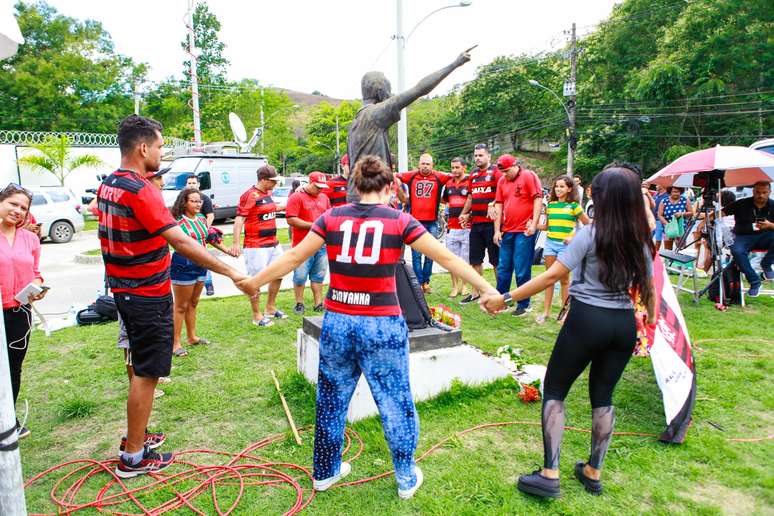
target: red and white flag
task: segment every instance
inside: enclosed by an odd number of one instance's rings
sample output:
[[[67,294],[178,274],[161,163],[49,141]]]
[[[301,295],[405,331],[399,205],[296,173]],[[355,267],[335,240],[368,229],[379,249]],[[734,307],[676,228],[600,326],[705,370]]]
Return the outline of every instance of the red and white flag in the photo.
[[[657,321],[655,325],[647,327],[647,338],[652,345],[649,350],[657,382],[662,394],[667,426],[658,439],[665,442],[682,444],[690,423],[696,395],[696,375],[694,359],[685,321],[675,293],[661,258],[657,255],[654,261],[653,268],[656,292],[656,305]]]

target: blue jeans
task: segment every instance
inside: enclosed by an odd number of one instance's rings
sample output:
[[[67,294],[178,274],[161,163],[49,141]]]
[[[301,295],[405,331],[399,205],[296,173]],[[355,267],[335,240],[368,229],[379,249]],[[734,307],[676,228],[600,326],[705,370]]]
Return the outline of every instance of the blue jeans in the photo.
[[[732,245],[731,250],[734,260],[746,277],[751,286],[759,285],[761,280],[754,270],[749,259],[749,254],[751,250],[766,250],[767,252],[761,262],[761,267],[764,272],[771,271],[772,263],[774,263],[774,231],[764,231],[757,235],[736,235]]]
[[[418,281],[421,284],[429,283],[432,273],[433,261],[420,253],[412,249],[412,262],[413,270]],[[438,238],[438,226],[437,222],[434,221],[430,222],[420,222],[433,237]],[[424,264],[422,260],[424,257]]]
[[[500,246],[499,260],[497,268],[497,289],[501,294],[510,291],[512,277],[515,271],[517,287],[531,280],[531,268],[533,263],[536,235],[527,236],[522,232],[509,232],[503,234]],[[518,307],[527,309],[530,303],[530,298],[518,302]]]
[[[297,286],[301,286],[305,285],[307,278],[313,283],[321,283],[324,281],[328,263],[326,246],[323,246],[320,250],[310,257],[294,271],[293,278],[293,284]]]
[[[313,458],[315,480],[323,480],[339,474],[346,413],[361,373],[365,376],[381,416],[384,435],[390,450],[396,478],[399,489],[411,489],[417,482],[414,457],[419,435],[419,420],[412,397],[409,381],[409,347],[407,326],[402,316],[358,316],[326,311],[320,337],[320,357],[317,389],[315,434]]]

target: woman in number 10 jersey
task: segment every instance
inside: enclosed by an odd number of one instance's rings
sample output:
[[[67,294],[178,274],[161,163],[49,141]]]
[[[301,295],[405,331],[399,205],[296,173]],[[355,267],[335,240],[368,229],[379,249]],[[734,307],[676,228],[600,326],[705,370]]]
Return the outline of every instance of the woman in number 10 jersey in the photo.
[[[408,369],[409,353],[408,330],[399,305],[396,291],[395,270],[405,244],[438,262],[447,270],[469,282],[483,292],[497,292],[468,265],[445,248],[412,216],[386,206],[394,175],[377,156],[365,156],[356,163],[353,171],[355,183],[362,201],[330,209],[317,219],[306,238],[263,271],[244,283],[250,292],[296,268],[325,244],[330,266],[330,286],[325,302],[325,313],[320,339],[320,360],[317,391],[314,455],[314,489],[320,491],[327,489],[351,471],[351,466],[341,459],[346,411],[361,373],[365,375],[381,415],[384,433],[391,452],[400,498],[410,498],[422,483],[423,475],[413,460],[419,434],[419,423],[412,397]]]

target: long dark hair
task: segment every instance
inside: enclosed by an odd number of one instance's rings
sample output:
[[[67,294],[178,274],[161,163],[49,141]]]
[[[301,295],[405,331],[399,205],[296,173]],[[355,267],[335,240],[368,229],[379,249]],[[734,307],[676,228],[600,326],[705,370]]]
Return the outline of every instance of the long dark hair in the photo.
[[[656,253],[647,219],[641,189],[640,178],[635,171],[620,165],[615,165],[605,169],[593,179],[595,244],[596,254],[600,264],[600,281],[611,291],[625,291],[632,288],[639,293],[643,302],[646,306],[654,294],[652,287],[648,259],[644,251],[648,249],[650,258]]]
[[[199,190],[195,188],[187,187],[181,191],[170,210],[172,215],[175,219],[182,217],[185,213],[185,206],[188,201],[189,197],[193,194],[199,194],[201,199],[201,194]]]
[[[549,202],[556,202],[559,200],[555,192],[555,187],[558,181],[563,181],[569,190],[564,201],[568,203],[578,202],[578,188],[571,177],[566,175],[562,175],[555,178],[549,192]]]

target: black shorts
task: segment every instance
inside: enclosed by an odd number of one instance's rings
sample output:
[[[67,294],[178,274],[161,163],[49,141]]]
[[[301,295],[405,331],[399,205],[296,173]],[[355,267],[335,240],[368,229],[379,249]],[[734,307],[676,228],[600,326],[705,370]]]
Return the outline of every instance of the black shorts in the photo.
[[[485,251],[488,251],[489,262],[493,267],[497,268],[499,257],[499,247],[494,242],[494,227],[493,223],[480,223],[471,225],[469,248],[469,261],[471,265],[483,265]]]
[[[134,374],[139,377],[157,378],[169,375],[171,370],[173,341],[173,299],[171,295],[159,297],[149,297],[120,292],[114,294],[116,305],[127,332],[129,343],[129,359],[134,370]]]

